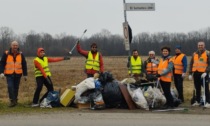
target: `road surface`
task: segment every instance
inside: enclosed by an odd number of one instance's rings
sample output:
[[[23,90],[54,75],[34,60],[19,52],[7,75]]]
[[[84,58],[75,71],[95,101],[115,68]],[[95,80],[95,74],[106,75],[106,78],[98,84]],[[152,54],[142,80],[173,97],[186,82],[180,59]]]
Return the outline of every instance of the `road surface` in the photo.
[[[190,114],[184,114],[162,113],[109,113],[103,113],[103,111],[101,112],[84,112],[86,113],[80,112],[66,112],[42,113],[16,114],[12,114],[0,115],[0,126],[210,126],[210,115]]]

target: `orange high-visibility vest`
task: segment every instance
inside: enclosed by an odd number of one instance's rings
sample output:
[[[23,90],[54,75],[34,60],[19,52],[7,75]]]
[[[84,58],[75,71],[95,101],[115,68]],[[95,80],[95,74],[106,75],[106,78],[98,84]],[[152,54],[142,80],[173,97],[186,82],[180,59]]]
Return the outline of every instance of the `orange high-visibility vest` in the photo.
[[[158,66],[157,64],[150,62],[148,64],[147,62],[146,70],[147,74],[157,74]]]
[[[89,51],[87,60],[86,61],[86,67],[85,65],[86,69],[92,69],[98,71],[100,70],[100,63],[98,62],[100,62],[99,58],[99,54],[98,51],[95,57],[95,59],[93,59],[93,55],[92,55],[91,51]]]
[[[192,72],[198,71],[199,72],[205,72],[206,69],[208,65],[207,62],[207,52],[206,51],[202,53],[200,57],[199,58],[197,53],[194,53],[193,60],[194,62],[193,63]]]
[[[161,74],[166,68],[167,70],[168,65],[171,60],[172,59],[169,59],[163,60],[162,57],[158,66],[158,74]],[[165,75],[160,77],[160,80],[167,82],[171,82],[172,80],[172,72],[169,72],[169,73]]]
[[[9,54],[8,55],[8,51],[4,52],[7,54],[7,58],[5,67],[4,74],[11,74],[15,73],[17,74],[21,74],[23,73],[22,68],[22,60],[21,53],[18,53],[14,59],[13,55]]]
[[[181,54],[177,56],[174,56],[173,62],[174,64],[174,73],[177,74],[182,74],[183,72],[184,67],[182,61],[182,60],[185,55],[183,54]]]

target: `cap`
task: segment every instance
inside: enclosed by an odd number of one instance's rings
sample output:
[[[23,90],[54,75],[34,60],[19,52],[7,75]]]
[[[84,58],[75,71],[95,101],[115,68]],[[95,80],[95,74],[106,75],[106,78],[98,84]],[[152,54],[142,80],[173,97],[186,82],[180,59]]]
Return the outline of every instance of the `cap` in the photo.
[[[181,46],[180,45],[176,45],[175,48],[176,49],[177,49],[181,50]]]

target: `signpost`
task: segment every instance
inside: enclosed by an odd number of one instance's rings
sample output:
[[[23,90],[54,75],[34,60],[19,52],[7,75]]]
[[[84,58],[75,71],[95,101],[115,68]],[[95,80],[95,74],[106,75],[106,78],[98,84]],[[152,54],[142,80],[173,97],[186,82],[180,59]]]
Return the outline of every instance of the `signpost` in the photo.
[[[155,3],[125,3],[124,6],[124,10],[129,11],[155,11]]]
[[[129,57],[130,55],[130,42],[128,42],[132,40],[128,39],[132,37],[133,36],[129,36],[129,28],[128,28],[129,26],[127,20],[126,10],[127,11],[155,11],[155,3],[126,3],[125,0],[123,0],[124,4],[124,14],[125,22],[123,24],[124,41],[124,43],[126,52],[127,51],[129,51]]]

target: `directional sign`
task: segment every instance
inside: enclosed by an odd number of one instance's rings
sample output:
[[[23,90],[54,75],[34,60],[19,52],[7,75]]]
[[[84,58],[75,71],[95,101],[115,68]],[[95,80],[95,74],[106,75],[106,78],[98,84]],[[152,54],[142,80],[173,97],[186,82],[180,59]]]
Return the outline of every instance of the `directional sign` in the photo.
[[[125,3],[124,6],[124,10],[129,11],[155,11],[155,3]]]

